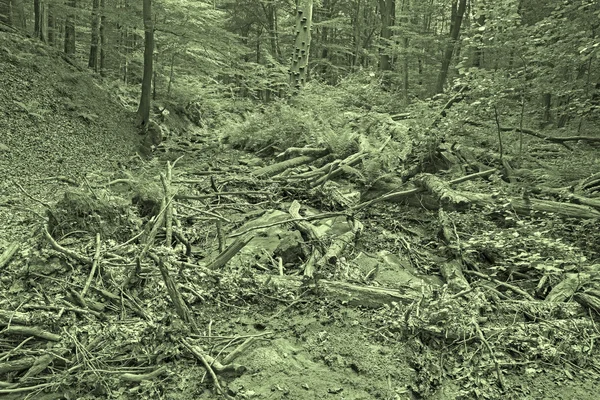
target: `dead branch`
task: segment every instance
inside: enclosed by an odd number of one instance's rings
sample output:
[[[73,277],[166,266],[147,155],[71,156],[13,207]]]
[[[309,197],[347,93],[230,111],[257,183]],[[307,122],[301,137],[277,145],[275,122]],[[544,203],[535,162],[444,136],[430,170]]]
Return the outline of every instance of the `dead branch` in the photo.
[[[93,260],[83,256],[71,250],[65,248],[61,246],[53,239],[48,230],[47,225],[44,225],[44,235],[54,249],[70,258],[80,262],[84,264],[91,265],[93,264]]]
[[[254,236],[253,234],[247,234],[238,238],[231,244],[212,261],[206,265],[206,268],[211,270],[221,268],[243,248],[251,241]]]
[[[99,262],[100,256],[101,244],[100,237],[100,233],[96,233],[96,249],[94,258],[92,264],[91,270],[87,280],[83,289],[81,293],[81,297],[83,298],[87,292],[90,286],[96,271]]]
[[[279,154],[274,158],[277,160],[283,160],[291,158],[289,157],[308,156],[318,158],[322,157],[329,154],[329,150],[325,148],[306,148],[290,147],[283,152]]]
[[[10,244],[9,244],[2,254],[0,256],[0,269],[1,269],[7,265],[11,260],[14,255],[18,250],[20,246],[18,242],[14,242]]]
[[[305,156],[302,156],[287,160],[260,168],[252,172],[252,176],[259,178],[267,178],[272,177],[281,173],[291,168],[310,163],[316,160],[321,157]]]
[[[393,192],[354,206],[349,209],[349,211],[357,211],[364,208],[380,202],[382,201],[397,200],[425,191],[425,188],[416,188],[404,191],[398,192]],[[461,183],[470,180],[482,177],[488,176],[497,171],[497,169],[488,169],[490,170],[483,171],[465,176],[447,182],[448,186],[449,185]]]

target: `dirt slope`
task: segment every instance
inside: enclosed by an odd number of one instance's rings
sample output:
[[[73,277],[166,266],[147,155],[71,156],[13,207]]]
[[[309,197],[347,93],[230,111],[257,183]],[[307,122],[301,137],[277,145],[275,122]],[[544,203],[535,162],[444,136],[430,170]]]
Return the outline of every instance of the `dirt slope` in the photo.
[[[48,199],[55,190],[58,183],[44,180],[58,176],[78,178],[104,170],[117,168],[119,162],[125,160],[135,152],[135,146],[139,140],[132,123],[133,117],[87,71],[81,71],[66,62],[57,51],[35,40],[0,31],[0,194],[11,196],[11,200],[21,205],[26,199],[16,185],[15,180],[30,193]],[[5,207],[0,207],[0,216],[7,213]],[[5,197],[0,202],[7,202]]]

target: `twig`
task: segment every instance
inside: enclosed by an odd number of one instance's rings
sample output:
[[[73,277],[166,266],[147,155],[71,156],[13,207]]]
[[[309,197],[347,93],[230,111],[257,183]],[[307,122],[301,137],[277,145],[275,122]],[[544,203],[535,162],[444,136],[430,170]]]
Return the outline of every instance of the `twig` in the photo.
[[[42,205],[48,209],[51,209],[51,206],[47,203],[41,200],[36,198],[28,193],[18,182],[13,182],[27,197],[36,202]]]
[[[154,379],[169,371],[166,366],[162,366],[154,371],[144,374],[138,374],[126,373],[122,374],[119,378],[126,381],[133,382],[138,382],[150,380]]]
[[[527,299],[533,301],[535,300],[531,295],[519,288],[513,285],[500,281],[485,274],[475,271],[470,270],[466,270],[462,271],[468,274],[480,277],[488,280],[500,286],[502,286],[516,293],[521,295]]]
[[[24,387],[9,389],[0,389],[0,394],[7,394],[20,393],[30,391],[38,390],[42,389],[56,385],[56,383],[43,383],[45,384],[41,384],[32,386]]]
[[[209,269],[214,269],[221,268],[254,238],[254,234],[250,234],[238,238],[222,252],[212,261],[205,267]]]
[[[0,256],[0,269],[2,269],[5,265],[9,265],[8,264],[14,255],[18,250],[20,245],[16,242],[10,244]]]
[[[226,365],[231,363],[232,362],[238,357],[257,340],[257,337],[250,337],[245,340],[242,344],[232,351],[225,357],[224,358],[222,363]]]
[[[170,162],[167,162],[167,170],[166,175],[161,174],[160,176],[163,187],[166,207],[165,216],[165,245],[167,248],[171,248],[173,232],[172,234],[173,209],[173,203],[168,201],[171,196],[171,191],[172,171],[171,167]]]
[[[497,127],[498,132],[499,148],[499,155],[501,162],[503,159],[503,143],[502,139],[500,123],[497,109],[495,105],[494,106],[495,120]]]
[[[221,386],[215,373],[211,366],[203,354],[199,350],[197,347],[193,346],[188,342],[184,339],[180,339],[180,341],[194,356],[200,360],[205,368],[212,379],[216,389],[219,394],[220,394],[228,400],[234,400],[234,398],[230,396],[225,392]]]
[[[44,225],[44,234],[46,238],[50,243],[55,250],[60,252],[71,258],[88,265],[93,264],[93,260],[83,256],[71,250],[65,248],[60,245],[53,239],[48,230],[47,225]]]
[[[209,216],[227,223],[228,223],[232,222],[230,220],[216,213],[210,211],[202,210],[196,207],[183,203],[179,203],[180,206],[205,214]]]
[[[99,262],[100,256],[101,242],[100,237],[100,233],[96,233],[96,249],[95,254],[92,265],[91,270],[84,287],[81,293],[81,297],[84,298],[90,286],[96,271]]]
[[[230,192],[216,192],[211,194],[205,195],[187,195],[181,194],[175,195],[175,200],[199,200],[221,196],[245,195],[271,195],[273,192],[263,191],[234,191]]]
[[[344,216],[349,217],[350,215],[344,212],[335,212],[333,213],[327,213],[319,214],[311,216],[297,218],[293,218],[275,222],[253,227],[247,229],[241,232],[234,233],[227,236],[230,238],[238,237],[246,234],[250,232],[255,230],[267,228],[278,225],[297,222],[304,221],[309,221],[322,219],[331,218],[339,216]]]
[[[503,391],[505,390],[505,386],[501,370],[500,369],[499,363],[493,350],[491,346],[485,337],[478,323],[475,320],[473,323],[480,340],[482,341],[487,348],[494,363],[498,380],[500,386]]]

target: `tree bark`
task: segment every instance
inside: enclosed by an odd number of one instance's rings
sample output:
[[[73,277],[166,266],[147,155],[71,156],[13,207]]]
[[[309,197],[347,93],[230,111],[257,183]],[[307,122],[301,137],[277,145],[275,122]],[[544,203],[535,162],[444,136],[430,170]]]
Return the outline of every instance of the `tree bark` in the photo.
[[[75,0],[69,0],[68,3],[69,10],[68,10],[66,19],[65,23],[64,46],[64,52],[69,56],[74,56],[76,47],[75,46],[75,9],[77,4]]]
[[[106,26],[105,5],[105,0],[100,0],[100,24],[99,28],[100,42],[100,63],[99,68],[101,76],[106,76],[106,52],[107,48],[106,31]]]
[[[3,24],[8,26],[12,26],[11,13],[11,0],[0,0],[0,24]]]
[[[41,28],[40,24],[41,16],[41,0],[34,0],[34,37],[39,38],[41,33]]]
[[[292,61],[290,69],[290,84],[294,90],[300,89],[306,82],[308,74],[308,64],[310,48],[312,21],[313,0],[303,0],[297,9],[296,24],[296,37],[294,51],[292,57]]]
[[[353,36],[353,42],[354,48],[352,61],[351,65],[353,69],[356,69],[360,61],[361,43],[361,38],[362,26],[361,22],[362,18],[361,13],[361,0],[357,0],[356,8],[354,16],[353,27],[354,27]]]
[[[48,4],[46,4],[46,0],[34,0],[34,36],[40,39],[41,41],[46,43],[48,38]]]
[[[151,100],[150,97],[152,87],[153,65],[154,35],[154,30],[152,18],[151,4],[151,0],[143,0],[143,14],[145,34],[144,63],[141,96],[139,106],[137,111],[138,119],[138,125],[142,127],[146,127],[149,121]]]
[[[392,35],[392,28],[395,22],[395,0],[379,0],[380,8],[382,26],[381,31],[380,67],[380,71],[388,71],[392,69],[391,56],[385,51],[389,46]]]
[[[91,40],[89,57],[88,62],[88,67],[92,69],[96,72],[98,71],[98,58],[99,36],[99,14],[100,0],[92,0],[91,32]]]
[[[56,41],[56,18],[53,13],[52,6],[53,5],[49,4],[47,6],[47,27],[48,25],[47,38],[48,43],[50,46],[54,46]]]
[[[463,17],[466,7],[466,0],[453,0],[452,7],[453,7],[452,14],[453,17],[451,23],[450,36],[450,40],[447,45],[443,56],[442,63],[435,90],[435,93],[442,93],[447,77],[455,46],[459,36]]]
[[[22,31],[25,29],[25,14],[24,9],[23,0],[0,0],[0,22],[6,25]]]

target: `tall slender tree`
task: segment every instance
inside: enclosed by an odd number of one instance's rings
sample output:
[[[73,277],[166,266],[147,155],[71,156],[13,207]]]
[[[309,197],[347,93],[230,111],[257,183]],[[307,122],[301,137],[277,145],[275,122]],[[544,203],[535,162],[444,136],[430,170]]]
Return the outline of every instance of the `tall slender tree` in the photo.
[[[142,83],[140,103],[137,111],[138,121],[138,125],[145,128],[149,121],[150,117],[151,95],[153,71],[154,32],[152,16],[151,0],[143,0],[143,15],[145,36],[144,55],[144,63]]]
[[[453,0],[452,5],[450,39],[447,44],[443,55],[441,68],[438,77],[437,83],[435,89],[435,93],[442,93],[446,82],[449,68],[457,41],[459,36],[462,22],[466,7],[467,0]]]
[[[65,22],[64,41],[64,53],[70,56],[74,56],[76,48],[75,41],[75,11],[77,4],[76,0],[68,0],[68,6],[69,8]]]
[[[97,72],[98,68],[98,58],[99,36],[99,16],[100,0],[92,0],[91,30],[91,40],[89,56],[88,61],[88,67],[92,69]]]
[[[312,21],[313,0],[302,0],[297,3],[298,5],[296,12],[296,36],[291,65],[290,70],[290,85],[296,90],[301,88],[306,82],[308,74],[308,64],[310,49]]]
[[[100,63],[99,68],[101,76],[105,76],[106,72],[106,61],[107,43],[107,39],[106,24],[107,24],[105,12],[106,12],[105,6],[105,0],[100,0],[100,24],[99,28],[100,44]]]
[[[390,40],[392,37],[392,28],[395,23],[395,0],[380,0],[379,3],[381,18],[381,36],[380,65],[381,71],[388,71],[392,69],[391,57],[388,51],[386,51],[390,44]]]

